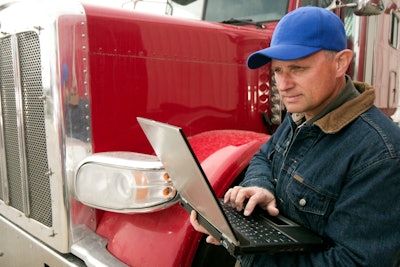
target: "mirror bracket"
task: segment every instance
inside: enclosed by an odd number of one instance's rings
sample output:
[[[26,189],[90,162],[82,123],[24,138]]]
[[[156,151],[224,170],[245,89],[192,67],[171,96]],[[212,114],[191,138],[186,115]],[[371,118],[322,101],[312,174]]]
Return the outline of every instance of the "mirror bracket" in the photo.
[[[360,16],[366,16],[377,15],[381,14],[384,10],[385,9],[384,5],[383,0],[355,0],[351,3],[344,3],[340,0],[332,0],[331,4],[325,9],[331,10],[338,9],[336,8],[349,7],[354,8],[354,14]]]

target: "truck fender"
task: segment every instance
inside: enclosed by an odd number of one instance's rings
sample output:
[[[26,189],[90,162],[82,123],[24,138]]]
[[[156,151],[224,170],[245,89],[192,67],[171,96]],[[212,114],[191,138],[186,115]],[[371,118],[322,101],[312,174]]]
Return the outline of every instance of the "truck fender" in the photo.
[[[98,224],[97,233],[108,239],[108,250],[116,257],[130,266],[191,266],[197,250],[202,235],[194,230],[189,221],[189,215],[178,203],[166,209],[152,213],[140,214],[122,214],[105,212]],[[211,131],[202,133],[189,138],[189,142],[217,195],[222,196],[225,191],[246,167],[253,154],[258,151],[260,146],[268,140],[268,135],[248,131],[224,130],[222,131]]]
[[[189,141],[194,151],[217,196],[221,197],[238,176],[247,166],[250,160],[255,153],[259,151],[261,145],[265,143],[269,139],[269,135],[249,131],[235,130],[215,130],[201,133],[189,139]]]

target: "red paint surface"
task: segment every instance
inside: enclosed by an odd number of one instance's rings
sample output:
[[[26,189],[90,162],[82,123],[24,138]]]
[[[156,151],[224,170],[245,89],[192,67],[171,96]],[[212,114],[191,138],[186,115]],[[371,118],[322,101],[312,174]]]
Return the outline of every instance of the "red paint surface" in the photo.
[[[268,92],[265,84],[269,82],[269,67],[255,71],[249,70],[245,65],[248,54],[268,45],[271,28],[263,31],[204,22],[200,21],[180,20],[164,16],[155,16],[118,10],[103,9],[98,7],[86,6],[89,43],[89,50],[92,126],[94,148],[96,152],[116,150],[143,152],[152,152],[136,121],[137,115],[181,126],[189,136],[210,130],[227,129],[249,130],[259,132],[268,132],[262,121],[261,112],[269,110],[269,103],[264,101]]]
[[[85,5],[87,20],[88,53],[92,128],[94,152],[111,151],[128,151],[153,153],[135,118],[141,116],[181,126],[188,136],[196,154],[199,158],[217,194],[221,196],[246,166],[251,157],[268,138],[261,113],[269,112],[268,89],[270,78],[269,66],[251,71],[246,66],[246,59],[251,52],[268,46],[275,23],[269,24],[265,30],[208,23],[203,21],[181,20],[163,16],[154,16]],[[108,249],[114,256],[131,266],[190,266],[201,236],[191,228],[187,214],[178,204],[164,210],[146,214],[121,214],[105,212],[98,216],[97,233],[109,240]]]

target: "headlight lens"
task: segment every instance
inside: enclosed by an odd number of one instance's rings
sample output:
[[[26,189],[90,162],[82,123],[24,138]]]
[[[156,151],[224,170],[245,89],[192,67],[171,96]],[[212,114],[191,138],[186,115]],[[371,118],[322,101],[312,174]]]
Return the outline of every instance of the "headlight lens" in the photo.
[[[143,154],[128,152],[109,152],[91,155],[79,164],[75,177],[74,190],[75,197],[83,203],[89,206],[110,211],[128,213],[143,212],[147,212],[165,207],[176,202],[177,194],[168,175],[163,168],[157,157]]]

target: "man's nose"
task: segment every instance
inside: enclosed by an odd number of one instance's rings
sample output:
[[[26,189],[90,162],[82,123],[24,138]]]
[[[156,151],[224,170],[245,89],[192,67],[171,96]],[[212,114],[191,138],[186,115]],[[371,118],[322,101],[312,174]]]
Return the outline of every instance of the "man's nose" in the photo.
[[[280,74],[275,76],[275,80],[277,84],[277,87],[279,91],[284,91],[289,89],[292,88],[294,83],[292,77],[287,73],[280,73]]]

